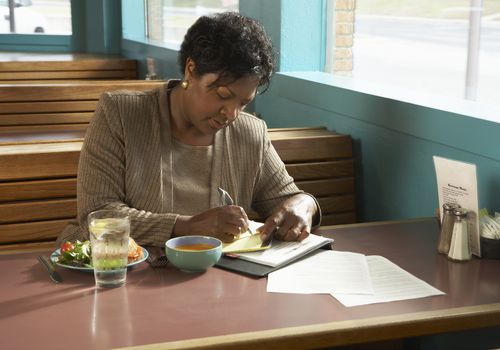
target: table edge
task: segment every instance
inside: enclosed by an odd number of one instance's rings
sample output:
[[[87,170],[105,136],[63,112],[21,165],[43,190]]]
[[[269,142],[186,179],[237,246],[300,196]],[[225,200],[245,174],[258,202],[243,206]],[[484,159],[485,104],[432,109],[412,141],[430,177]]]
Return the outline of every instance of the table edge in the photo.
[[[496,326],[500,326],[500,303],[481,305],[388,316],[376,317],[354,320],[333,322],[311,325],[252,332],[177,341],[120,348],[114,350],[126,350],[193,349],[243,349],[316,348],[329,346],[346,345],[428,335],[440,333]]]

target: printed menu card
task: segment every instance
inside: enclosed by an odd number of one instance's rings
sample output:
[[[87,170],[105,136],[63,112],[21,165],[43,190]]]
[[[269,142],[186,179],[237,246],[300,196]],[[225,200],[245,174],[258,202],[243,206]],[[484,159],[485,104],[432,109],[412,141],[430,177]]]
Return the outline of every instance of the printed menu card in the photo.
[[[442,208],[444,203],[455,203],[468,210],[468,231],[470,235],[470,246],[472,254],[480,257],[479,215],[476,167],[475,164],[468,163],[435,156],[433,157],[436,174],[439,204],[442,219],[443,212]]]

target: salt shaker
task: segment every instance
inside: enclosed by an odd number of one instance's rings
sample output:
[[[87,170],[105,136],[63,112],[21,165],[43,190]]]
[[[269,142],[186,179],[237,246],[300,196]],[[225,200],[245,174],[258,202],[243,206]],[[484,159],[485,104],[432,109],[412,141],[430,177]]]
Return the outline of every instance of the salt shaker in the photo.
[[[470,248],[468,231],[467,210],[460,208],[456,208],[453,212],[454,216],[454,220],[452,237],[449,251],[448,256],[449,259],[457,261],[463,261],[470,260],[472,256]]]
[[[455,203],[444,203],[443,206],[443,217],[441,225],[440,234],[438,245],[438,252],[444,254],[448,254],[450,249],[450,245],[452,237],[453,228],[454,220],[455,222],[453,211],[461,206]]]

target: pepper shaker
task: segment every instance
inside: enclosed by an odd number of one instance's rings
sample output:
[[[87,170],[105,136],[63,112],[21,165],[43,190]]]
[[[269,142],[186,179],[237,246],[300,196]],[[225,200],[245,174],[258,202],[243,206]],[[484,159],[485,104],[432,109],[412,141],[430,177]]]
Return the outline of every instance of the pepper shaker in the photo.
[[[455,220],[453,211],[461,206],[455,203],[443,203],[443,216],[440,231],[440,235],[438,245],[438,252],[443,254],[447,254],[449,253],[452,236],[453,229],[453,225]]]
[[[472,257],[469,241],[468,226],[467,214],[467,210],[462,208],[457,208],[453,211],[454,217],[453,232],[449,251],[448,256],[449,259],[457,261],[463,261],[470,260]]]

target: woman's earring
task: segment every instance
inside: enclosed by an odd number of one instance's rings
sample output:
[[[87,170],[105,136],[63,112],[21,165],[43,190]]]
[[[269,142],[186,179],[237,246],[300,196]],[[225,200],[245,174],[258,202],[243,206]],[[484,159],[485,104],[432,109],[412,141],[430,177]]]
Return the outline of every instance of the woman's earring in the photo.
[[[188,81],[187,80],[183,80],[181,84],[181,85],[183,89],[187,89],[189,85]]]

